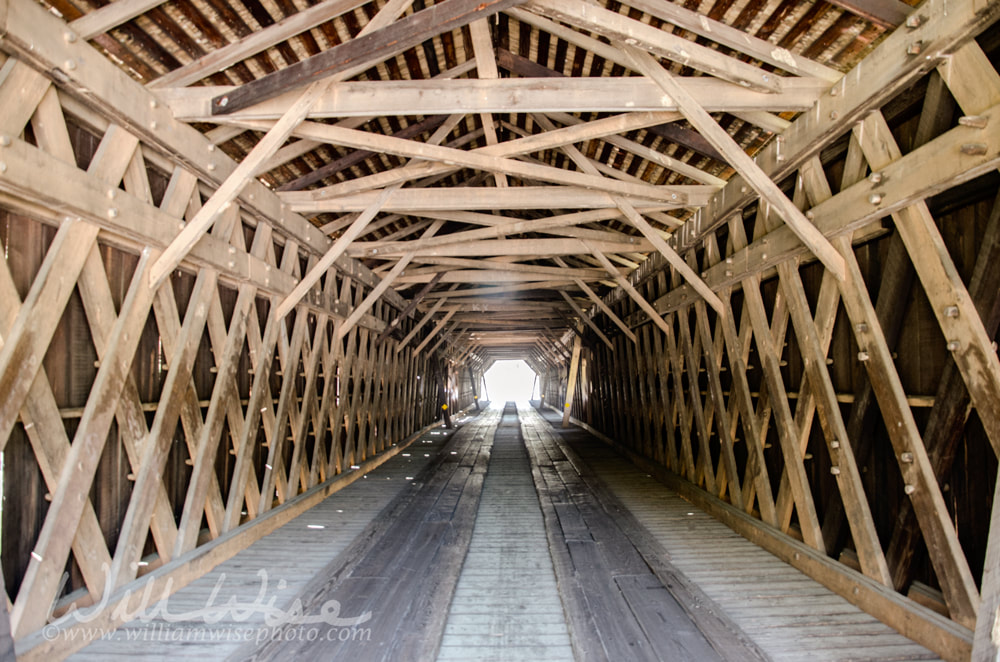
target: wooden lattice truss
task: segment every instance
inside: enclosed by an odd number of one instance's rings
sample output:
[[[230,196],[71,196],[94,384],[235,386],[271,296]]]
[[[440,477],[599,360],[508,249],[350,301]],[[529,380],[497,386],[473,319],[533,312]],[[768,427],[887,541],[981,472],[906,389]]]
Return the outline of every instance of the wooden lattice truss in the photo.
[[[635,451],[689,481],[677,484],[740,530],[948,659],[993,659],[1000,592],[1000,499],[994,499],[990,543],[979,587],[942,496],[934,437],[920,434],[891,355],[893,304],[906,284],[883,283],[873,303],[852,247],[884,233],[883,220],[891,217],[898,260],[909,255],[954,359],[953,391],[967,394],[995,451],[1000,451],[1000,363],[991,342],[997,325],[981,313],[997,297],[996,256],[987,251],[968,286],[960,279],[924,199],[997,168],[1000,157],[1000,78],[975,40],[1000,11],[997,3],[935,0],[864,16],[881,28],[899,26],[846,73],[678,5],[634,0],[618,12],[583,1],[444,0],[428,7],[398,0],[371,4],[363,26],[355,18],[361,3],[330,0],[162,72],[125,47],[161,3],[118,0],[67,23],[31,0],[0,0],[0,206],[8,216],[7,258],[0,267],[0,444],[30,443],[48,500],[11,599],[11,630],[26,658],[64,655],[85,642],[68,637],[45,641],[38,631],[72,604],[99,603],[96,625],[114,627],[142,584],[155,593],[179,588],[372,465],[437,415],[440,405],[470,405],[482,371],[497,359],[526,358],[568,415],[582,398],[611,408],[587,417],[637,439]],[[916,526],[893,533],[890,555],[925,540],[948,614],[935,614],[898,594],[897,559],[885,557],[858,468],[859,422],[843,416],[826,361],[841,305],[894,450]],[[962,110],[958,125],[941,125],[930,101],[918,145],[903,155],[878,108],[930,72]],[[77,299],[95,361],[74,426],[47,364]],[[522,37],[546,33],[605,66],[597,76],[564,75],[499,45],[500,26],[517,23]],[[820,521],[803,455],[816,418],[825,440],[843,510]],[[127,458],[128,502],[121,517],[102,521],[90,497],[104,454],[119,446]],[[346,17],[347,39],[280,68],[269,53],[321,24]],[[392,75],[408,57],[426,63],[445,35],[463,47],[455,65],[430,77]],[[139,389],[141,344],[152,335],[162,343],[162,371],[151,416]],[[845,135],[848,145],[841,179],[832,188],[818,153]],[[47,237],[36,265],[19,262],[14,234],[32,228]],[[861,572],[826,556],[844,517]],[[790,321],[804,374],[801,384],[786,384],[781,367]],[[818,299],[810,306],[800,267],[818,261],[823,271]],[[780,481],[763,453],[772,424],[780,444]],[[752,346],[764,376],[753,392],[747,374]],[[776,272],[779,288],[768,311],[761,283]],[[753,203],[758,211],[748,238],[741,211]],[[217,78],[230,68],[246,80],[235,87]],[[747,441],[745,460],[733,451],[738,429]],[[805,546],[789,539],[793,518]],[[679,143],[701,151],[678,159]],[[778,185],[794,176],[791,197]],[[168,469],[173,456],[191,468]]]

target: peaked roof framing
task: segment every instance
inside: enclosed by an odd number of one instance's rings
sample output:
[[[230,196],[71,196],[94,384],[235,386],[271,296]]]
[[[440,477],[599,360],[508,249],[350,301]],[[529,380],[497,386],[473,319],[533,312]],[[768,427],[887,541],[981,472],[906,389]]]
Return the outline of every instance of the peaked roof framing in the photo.
[[[239,0],[119,0],[100,8],[64,0],[45,0],[69,21],[62,50],[78,51],[87,39],[139,83],[124,108],[101,108],[192,165],[217,187],[153,265],[151,277],[160,280],[185,260],[223,211],[236,203],[283,227],[317,254],[316,263],[278,307],[284,314],[306,297],[315,297],[329,267],[355,274],[400,311],[417,298],[408,314],[425,315],[446,296],[471,312],[482,297],[520,305],[525,321],[537,304],[558,313],[553,328],[566,340],[583,313],[588,328],[632,330],[604,304],[628,294],[620,279],[633,284],[665,267],[684,279],[678,291],[702,298],[720,315],[725,313],[716,282],[693,269],[683,255],[758,195],[785,220],[796,237],[838,277],[843,277],[843,260],[817,226],[816,213],[799,210],[778,185],[794,168],[989,22],[991,13],[953,6],[939,20],[930,0],[917,12],[896,0],[877,3],[707,3],[694,7],[645,0],[603,3],[545,0],[374,0],[328,0],[301,10],[288,1],[265,7]],[[63,66],[61,75],[100,98],[110,83],[88,72]],[[85,62],[92,54],[52,53],[52,63]],[[188,130],[210,135],[207,157]],[[664,301],[650,301],[642,309],[664,311]],[[7,0],[15,16],[25,0]],[[585,293],[587,308],[567,296]],[[18,52],[16,28],[6,40]],[[29,60],[46,58],[22,49]]]

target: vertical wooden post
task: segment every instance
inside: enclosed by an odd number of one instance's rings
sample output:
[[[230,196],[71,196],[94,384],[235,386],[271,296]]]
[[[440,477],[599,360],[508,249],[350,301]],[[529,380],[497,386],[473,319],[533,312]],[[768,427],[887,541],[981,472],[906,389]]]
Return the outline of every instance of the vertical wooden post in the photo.
[[[450,412],[448,387],[449,377],[449,370],[447,365],[443,365],[443,370],[439,372],[439,401],[443,419],[448,429],[453,429],[453,425]]]
[[[563,414],[562,427],[565,428],[569,427],[569,422],[572,405],[575,394],[577,377],[581,351],[581,336],[577,333],[574,337],[574,341],[566,392],[566,396],[563,409]]]
[[[477,412],[482,410],[479,401],[479,396],[477,392],[477,382],[475,372],[471,365],[468,368],[469,377],[475,405]]]

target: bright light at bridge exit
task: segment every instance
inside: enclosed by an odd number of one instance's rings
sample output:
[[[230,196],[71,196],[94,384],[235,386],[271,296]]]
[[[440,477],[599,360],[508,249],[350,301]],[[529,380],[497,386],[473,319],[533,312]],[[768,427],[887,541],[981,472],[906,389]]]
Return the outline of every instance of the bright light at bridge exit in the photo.
[[[484,396],[496,403],[511,401],[523,402],[537,397],[538,385],[536,381],[536,373],[522,360],[504,360],[495,362],[484,375],[486,390]]]

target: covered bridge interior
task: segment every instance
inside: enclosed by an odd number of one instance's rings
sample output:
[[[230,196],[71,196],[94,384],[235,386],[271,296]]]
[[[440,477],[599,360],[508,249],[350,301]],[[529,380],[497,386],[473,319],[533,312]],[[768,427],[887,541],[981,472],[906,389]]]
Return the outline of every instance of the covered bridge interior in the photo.
[[[1000,196],[999,1],[981,0],[0,0],[0,481],[0,562],[6,594],[0,650],[24,660],[127,655],[334,659],[516,659],[662,659],[897,659],[997,660],[1000,643],[1000,499],[995,496],[1000,445]],[[239,602],[290,612],[336,599],[344,617],[367,613],[370,639],[317,643],[281,636],[303,626],[286,620],[277,635],[223,644],[165,638],[178,621],[145,608],[161,599],[217,631],[196,588],[248,568]],[[488,404],[482,375],[505,360],[524,360],[538,378],[537,401]],[[518,594],[518,582],[540,612],[518,626],[503,607],[455,621],[462,600]],[[475,562],[515,572],[477,586]],[[259,591],[259,569],[283,586],[281,595]],[[148,643],[127,640],[140,621]]]

